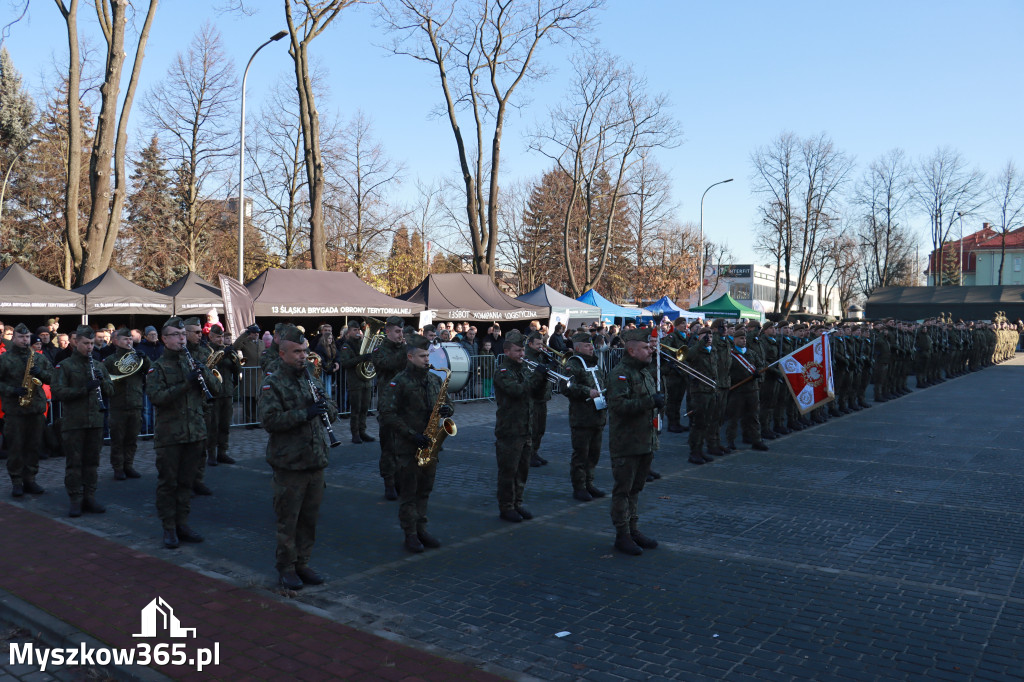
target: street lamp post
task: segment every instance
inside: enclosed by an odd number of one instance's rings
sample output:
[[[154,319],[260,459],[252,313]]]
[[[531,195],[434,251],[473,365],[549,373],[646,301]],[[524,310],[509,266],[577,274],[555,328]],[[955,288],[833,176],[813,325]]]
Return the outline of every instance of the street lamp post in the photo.
[[[711,188],[718,185],[732,182],[733,178],[714,183],[707,188],[702,195],[700,205],[700,242],[699,249],[698,298],[698,305],[703,306],[703,278],[705,266],[704,259],[703,207],[704,197]]]
[[[249,60],[243,74],[241,98],[240,141],[240,152],[238,198],[238,281],[244,284],[244,176],[245,140],[245,98],[247,74],[250,66],[258,52],[267,45],[288,35],[287,31],[279,31],[255,50]]]
[[[962,286],[963,284],[964,255],[963,250],[963,212],[958,212],[960,227],[960,253],[959,268],[960,272],[959,277],[959,285]]]

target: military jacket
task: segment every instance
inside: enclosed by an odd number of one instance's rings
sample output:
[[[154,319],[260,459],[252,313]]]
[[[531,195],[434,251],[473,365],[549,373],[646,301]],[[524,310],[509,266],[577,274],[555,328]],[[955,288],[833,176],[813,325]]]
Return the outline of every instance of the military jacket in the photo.
[[[603,391],[607,390],[607,381],[595,356],[587,357],[580,355],[574,355],[566,361],[565,369],[571,378],[571,382],[564,392],[569,401],[569,419],[571,428],[603,428],[607,419],[607,410],[597,410],[590,396],[591,389],[596,388]]]
[[[214,353],[218,351],[223,351],[224,355],[215,367],[221,376],[221,384],[218,397],[224,399],[233,399],[236,389],[241,377],[242,366],[238,357],[231,346],[224,346],[216,347],[210,346],[210,354]]]
[[[729,388],[729,368],[732,362],[730,353],[731,349],[731,343],[727,338],[718,334],[714,334],[712,338],[712,353],[715,359],[717,370],[718,388]]]
[[[362,338],[359,339],[353,339],[344,341],[341,345],[338,357],[338,361],[341,367],[345,370],[346,374],[347,382],[349,386],[366,386],[371,382],[358,371],[358,367],[361,363],[359,351],[362,343]],[[375,367],[375,369],[380,377],[380,370]],[[403,348],[403,360],[405,360],[404,350]],[[384,386],[383,382],[379,385]]]
[[[390,380],[382,389],[379,401],[381,428],[386,429],[395,436],[394,449],[399,456],[415,454],[417,447],[413,438],[426,432],[432,412],[439,396],[442,380],[430,371],[409,365]],[[455,409],[449,396],[443,401]]]
[[[923,327],[918,330],[916,337],[915,346],[917,354],[918,360],[926,360],[930,358],[932,353],[932,339],[925,328]]]
[[[270,374],[276,371],[281,361],[278,343],[274,342],[261,354],[259,361],[259,366],[264,375]]]
[[[12,343],[6,352],[0,355],[0,395],[3,399],[3,409],[5,413],[16,416],[43,414],[46,409],[46,397],[41,387],[33,384],[30,390],[33,399],[27,406],[22,407],[17,392],[22,386],[26,366],[31,348],[19,349]],[[46,385],[51,383],[54,370],[49,360],[41,353],[35,353],[32,366],[39,369],[34,376]]]
[[[731,391],[746,393],[758,390],[759,385],[756,372],[762,368],[763,366],[756,354],[749,351],[743,354],[739,354],[739,349],[734,349],[734,352],[748,362],[754,367],[754,374],[730,353],[731,361],[728,374],[729,378],[730,387],[736,387]],[[755,378],[739,385],[753,375]]]
[[[873,342],[874,351],[873,354],[873,359],[876,364],[883,366],[888,365],[891,359],[891,347],[886,333],[884,331],[878,333]]]
[[[110,401],[110,408],[123,410],[142,409],[143,403],[145,378],[151,367],[152,363],[146,355],[136,351],[143,361],[139,369],[130,376],[113,382],[113,394]],[[111,376],[120,374],[117,369],[116,362],[132,351],[121,348],[117,348],[115,352],[106,358],[104,365]]]
[[[779,366],[778,361],[781,357],[779,340],[774,337],[763,335],[758,339],[762,350],[762,358],[764,365],[767,369],[763,378],[770,381],[782,381],[784,376]]]
[[[109,401],[113,391],[113,386],[108,373],[102,362],[91,361],[76,351],[55,367],[51,389],[53,399],[62,402],[62,416],[61,427],[63,432],[80,429],[102,428],[104,424],[104,417],[97,390],[87,388],[87,383],[95,377],[101,380],[101,388],[105,402]]]
[[[493,382],[497,407],[495,430],[495,436],[500,439],[518,439],[530,437],[532,433],[531,400],[541,395],[546,389],[547,380],[544,373],[531,370],[522,363],[516,362],[504,355],[496,370]]]
[[[831,337],[829,346],[831,350],[834,370],[838,373],[844,373],[852,371],[851,360],[846,337],[831,333]]]
[[[397,373],[404,369],[407,363],[407,354],[405,342],[396,343],[385,337],[370,357],[375,369],[378,387],[382,387],[388,384]]]
[[[654,452],[659,446],[657,433],[654,427],[654,419],[656,412],[654,397],[656,390],[655,379],[646,369],[650,363],[643,363],[628,355],[624,355],[620,363],[610,370],[607,377],[609,382],[607,394],[609,417],[609,450],[612,457],[636,456]]]
[[[265,460],[273,467],[278,469],[306,471],[324,469],[328,463],[329,438],[322,418],[307,419],[307,408],[315,403],[314,386],[318,395],[325,396],[324,386],[307,368],[297,369],[282,362],[274,373],[267,376],[261,387],[258,408],[260,423],[269,435]],[[331,399],[327,398],[328,416],[333,423],[338,417],[337,407]]]
[[[674,354],[673,351],[682,348],[689,348],[691,340],[677,331],[674,331],[662,339],[662,348],[670,354]],[[661,368],[662,376],[666,386],[673,384],[685,384],[687,377],[674,367],[673,363],[667,362],[662,357]],[[657,365],[657,358],[652,358],[652,364]]]
[[[539,352],[536,352],[528,347],[525,350],[525,357],[530,360],[539,364],[544,365],[548,363],[548,357]],[[546,381],[543,392],[537,397],[533,397],[534,402],[546,402],[551,400],[552,396],[552,386],[551,382]]]
[[[201,388],[188,380],[192,370],[184,352],[167,349],[153,365],[146,378],[146,393],[156,410],[154,444],[156,448],[201,441],[207,437],[204,414],[206,398]],[[211,391],[214,380],[212,372],[200,363],[199,368]]]
[[[698,372],[709,378],[719,385],[718,363],[712,343],[712,351],[707,351],[702,347],[696,346],[689,351],[685,363]],[[716,390],[702,381],[694,379],[689,382],[689,389],[690,393],[712,393]]]

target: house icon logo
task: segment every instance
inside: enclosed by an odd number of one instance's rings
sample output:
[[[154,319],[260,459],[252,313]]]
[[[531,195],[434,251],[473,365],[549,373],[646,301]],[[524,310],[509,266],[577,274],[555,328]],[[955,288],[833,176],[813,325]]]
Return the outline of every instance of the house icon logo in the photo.
[[[168,603],[158,596],[141,610],[141,632],[132,637],[143,638],[157,637],[159,633],[165,632],[172,638],[184,637],[196,637],[196,628],[185,628],[181,627],[179,620],[174,614],[173,609]]]

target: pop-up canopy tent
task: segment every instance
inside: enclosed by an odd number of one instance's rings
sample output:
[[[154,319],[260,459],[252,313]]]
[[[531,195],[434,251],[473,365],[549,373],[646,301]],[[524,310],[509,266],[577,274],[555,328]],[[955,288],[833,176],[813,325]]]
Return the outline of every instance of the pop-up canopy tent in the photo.
[[[34,276],[17,263],[0,270],[0,314],[9,315],[38,315],[42,316],[66,314],[85,314],[85,298],[79,293],[71,292],[48,283]]]
[[[613,323],[618,319],[620,322],[628,319],[639,320],[643,317],[644,311],[639,308],[633,308],[621,306],[610,301],[599,294],[595,290],[591,289],[584,293],[576,300],[600,308],[602,321],[606,322]]]
[[[745,319],[762,320],[762,313],[739,303],[727,293],[717,299],[702,306],[692,307],[689,312],[699,312],[704,313],[706,317],[730,319]]]
[[[85,295],[86,315],[102,313],[120,315],[172,315],[173,299],[169,296],[148,290],[131,282],[111,268],[101,275],[73,291]]]
[[[443,321],[498,321],[543,319],[549,317],[551,308],[546,305],[531,305],[511,297],[500,290],[489,276],[480,274],[449,273],[430,275],[412,290],[399,296],[401,299],[424,306],[433,313],[433,319]]]
[[[601,311],[599,307],[580,302],[562,294],[548,285],[544,284],[520,296],[516,299],[529,305],[541,307],[550,307],[552,319],[570,326],[595,322],[601,318]]]
[[[986,285],[980,286],[903,287],[885,287],[874,290],[866,303],[866,317],[873,320],[890,317],[905,320],[916,320],[937,316],[941,313],[949,313],[954,319],[973,320],[991,320],[997,311],[1003,311],[1010,320],[1024,319],[1024,285]]]
[[[405,317],[416,315],[423,310],[423,305],[407,302],[390,297],[365,284],[354,272],[269,268],[246,285],[252,297],[256,316],[291,317],[367,316],[381,317],[394,316]]]
[[[173,298],[174,315],[205,315],[210,309],[214,309],[221,316],[224,312],[224,306],[220,289],[215,285],[207,281],[194,272],[189,271],[186,275],[158,292]]]
[[[643,317],[643,321],[650,321],[654,317],[659,315],[668,320],[675,320],[681,316],[685,319],[689,320],[698,319],[705,319],[705,314],[683,309],[666,296],[664,296],[656,302],[645,308],[645,313]]]

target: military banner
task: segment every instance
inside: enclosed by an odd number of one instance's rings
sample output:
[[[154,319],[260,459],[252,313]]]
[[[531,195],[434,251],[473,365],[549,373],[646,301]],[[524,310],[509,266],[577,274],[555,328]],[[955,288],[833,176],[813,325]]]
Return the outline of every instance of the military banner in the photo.
[[[247,288],[235,279],[224,275],[219,275],[219,280],[225,311],[225,320],[227,327],[226,331],[230,334],[232,339],[238,339],[245,331],[247,327],[255,322],[254,305],[251,295]]]
[[[829,401],[835,397],[830,351],[830,340],[827,333],[780,359],[779,364],[786,378],[786,383],[802,415]]]

